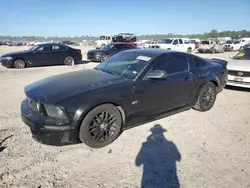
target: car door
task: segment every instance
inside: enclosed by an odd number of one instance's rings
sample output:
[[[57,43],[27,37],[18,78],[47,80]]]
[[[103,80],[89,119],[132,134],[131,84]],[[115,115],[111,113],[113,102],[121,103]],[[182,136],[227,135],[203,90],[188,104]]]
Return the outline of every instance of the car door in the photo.
[[[50,64],[50,60],[51,46],[49,45],[42,45],[36,49],[32,54],[27,57],[27,61],[33,65],[34,66],[41,66],[48,65]]]
[[[233,50],[239,50],[240,48],[240,42],[238,41],[236,41],[234,42],[234,46]]]
[[[65,58],[68,54],[67,53],[67,49],[68,51],[67,47],[61,45],[53,44],[51,47],[50,62],[51,66],[52,65],[64,64],[64,62],[63,62]]]
[[[187,50],[183,40],[181,39],[179,39],[179,51],[186,52]]]
[[[171,49],[174,50],[179,50],[179,44],[178,39],[175,39],[172,44],[172,45]]]
[[[189,70],[188,56],[177,52],[175,53],[170,53],[162,56],[155,59],[155,63],[149,71],[148,74],[155,70],[165,70],[167,74],[166,79],[156,79],[154,80],[145,78],[142,85],[143,90],[145,90],[149,98],[148,105],[151,106],[149,110],[154,111],[163,111],[177,107],[185,105],[190,102],[192,92],[195,86],[194,79],[193,75]]]

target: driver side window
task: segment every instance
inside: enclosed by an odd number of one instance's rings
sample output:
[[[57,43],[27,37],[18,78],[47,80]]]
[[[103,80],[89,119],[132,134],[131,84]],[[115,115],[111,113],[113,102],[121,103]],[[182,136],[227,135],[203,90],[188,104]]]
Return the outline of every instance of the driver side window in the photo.
[[[189,70],[188,60],[186,56],[181,54],[176,53],[172,53],[167,55],[166,54],[159,57],[154,60],[155,61],[153,66],[151,70],[152,71],[156,70],[160,70],[167,71],[165,72],[169,75],[178,73],[185,72]]]
[[[50,50],[50,46],[43,46],[39,47],[36,51],[41,52],[49,52]]]
[[[176,38],[173,43],[175,45],[179,44],[178,43],[178,40]]]

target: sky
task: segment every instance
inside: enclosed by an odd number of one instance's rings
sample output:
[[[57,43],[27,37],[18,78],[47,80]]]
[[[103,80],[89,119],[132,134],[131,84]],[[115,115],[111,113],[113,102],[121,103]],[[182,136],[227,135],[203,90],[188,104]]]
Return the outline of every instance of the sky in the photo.
[[[213,28],[219,31],[228,30],[250,30],[250,0],[163,0],[66,0],[0,0],[0,35],[27,36],[75,36],[90,35],[94,36],[107,35],[113,35],[122,32],[131,32],[137,35],[148,34],[164,34],[168,33],[181,34],[197,34],[211,31]]]

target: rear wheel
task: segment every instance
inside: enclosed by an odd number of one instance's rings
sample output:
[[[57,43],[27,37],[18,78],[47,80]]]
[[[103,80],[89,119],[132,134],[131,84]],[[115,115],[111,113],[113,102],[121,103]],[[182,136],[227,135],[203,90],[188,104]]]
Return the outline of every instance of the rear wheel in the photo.
[[[199,93],[198,98],[194,106],[192,107],[196,110],[204,112],[210,110],[213,106],[215,102],[217,95],[217,91],[216,87],[213,82],[208,82],[207,84],[203,86]]]
[[[192,48],[188,48],[187,51],[187,53],[192,53]]]
[[[20,59],[16,59],[15,61],[14,59],[13,66],[13,67],[18,69],[22,69],[26,67],[26,64],[24,60]]]
[[[74,58],[70,56],[67,56],[64,60],[64,64],[68,66],[71,66],[73,64]]]
[[[84,143],[90,147],[95,148],[101,148],[106,146],[110,144],[115,140],[118,138],[121,133],[122,127],[122,117],[120,112],[114,105],[110,104],[104,104],[96,107],[88,113],[82,122],[81,125],[79,132],[79,139]]]

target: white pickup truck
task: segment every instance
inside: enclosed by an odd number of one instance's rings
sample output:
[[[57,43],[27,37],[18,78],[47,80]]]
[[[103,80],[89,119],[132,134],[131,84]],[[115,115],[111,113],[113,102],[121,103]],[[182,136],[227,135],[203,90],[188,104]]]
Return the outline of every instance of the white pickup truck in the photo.
[[[156,48],[172,50],[180,51],[185,52],[192,53],[195,49],[195,44],[193,43],[185,43],[185,41],[183,39],[179,38],[173,38],[169,39],[165,39],[161,41],[163,42],[158,44],[152,45],[151,44],[150,48]]]

